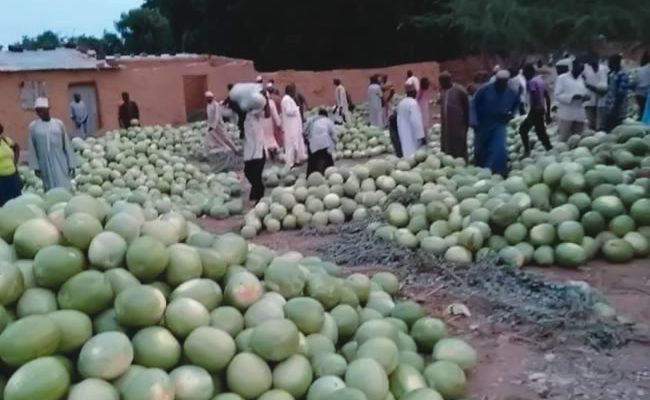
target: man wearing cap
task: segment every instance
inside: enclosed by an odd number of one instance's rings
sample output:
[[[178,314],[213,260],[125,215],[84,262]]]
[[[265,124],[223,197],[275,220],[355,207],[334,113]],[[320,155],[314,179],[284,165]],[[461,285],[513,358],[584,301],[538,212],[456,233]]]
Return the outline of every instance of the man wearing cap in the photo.
[[[508,82],[511,74],[506,70],[499,70],[495,76],[496,80],[483,86],[475,93],[470,109],[470,116],[471,125],[474,129],[474,161],[477,166],[490,169],[494,174],[507,175],[507,124],[513,117],[519,106],[519,94],[508,87]]]
[[[64,125],[59,119],[50,118],[49,100],[45,98],[38,98],[35,103],[35,110],[38,118],[29,124],[28,143],[28,151],[29,165],[42,180],[45,191],[58,187],[72,189],[71,179],[74,175],[74,170],[78,164]]]
[[[439,76],[439,83],[441,88],[440,103],[441,133],[440,131],[441,143],[441,150],[453,157],[467,159],[467,133],[469,126],[469,97],[465,89],[454,82],[450,73],[445,71]]]
[[[418,103],[416,99],[418,92],[414,84],[406,83],[405,87],[406,97],[400,101],[397,107],[397,129],[403,158],[404,157],[410,157],[414,155],[417,150],[424,144],[425,138],[425,133],[421,111]]]
[[[206,108],[208,132],[205,138],[205,146],[211,154],[219,151],[229,149],[235,152],[237,151],[236,147],[229,137],[227,136],[224,124],[220,104],[215,100],[213,92],[207,91],[205,94],[207,104]]]

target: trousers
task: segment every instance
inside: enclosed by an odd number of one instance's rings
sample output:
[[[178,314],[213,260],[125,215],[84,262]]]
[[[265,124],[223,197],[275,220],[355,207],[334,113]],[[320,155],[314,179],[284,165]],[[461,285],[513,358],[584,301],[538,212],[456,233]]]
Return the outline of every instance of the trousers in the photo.
[[[259,159],[248,160],[244,162],[244,175],[251,185],[251,189],[249,197],[250,200],[256,202],[260,200],[264,195],[265,187],[262,175],[265,164],[265,156]]]
[[[333,157],[328,151],[327,149],[322,149],[312,153],[310,153],[308,157],[307,170],[307,176],[314,172],[319,172],[324,175],[325,170],[329,167],[334,165]]]
[[[529,133],[531,128],[535,127],[535,132],[538,138],[542,143],[547,151],[552,148],[546,129],[544,118],[544,109],[531,109],[527,116],[521,124],[519,130],[519,132],[524,148],[526,154],[530,153],[530,148]]]

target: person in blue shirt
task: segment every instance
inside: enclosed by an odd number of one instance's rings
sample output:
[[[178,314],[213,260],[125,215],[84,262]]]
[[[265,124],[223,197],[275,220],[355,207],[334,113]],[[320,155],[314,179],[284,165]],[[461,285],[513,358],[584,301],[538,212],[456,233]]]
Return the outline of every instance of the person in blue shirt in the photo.
[[[495,174],[507,175],[508,168],[507,163],[508,158],[507,149],[507,125],[518,110],[520,99],[519,94],[507,86],[511,74],[506,70],[500,70],[496,75],[494,82],[488,83],[481,87],[474,96],[471,106],[471,125],[474,130],[474,162],[478,167],[488,168]]]

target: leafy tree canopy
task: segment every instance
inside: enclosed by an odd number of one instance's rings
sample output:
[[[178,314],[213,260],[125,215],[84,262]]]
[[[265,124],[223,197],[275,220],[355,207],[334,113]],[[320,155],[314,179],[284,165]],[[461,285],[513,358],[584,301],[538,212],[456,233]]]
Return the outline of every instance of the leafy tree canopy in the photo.
[[[309,0],[147,0],[141,8],[124,13],[116,24],[119,36],[107,33],[101,38],[80,37],[73,40],[107,53],[139,53],[188,52],[209,53],[252,59],[261,71],[287,68],[310,69],[325,69],[349,67],[371,67],[426,60],[442,60],[472,54],[498,54],[513,57],[532,52],[589,50],[599,40],[650,43],[650,7],[641,7],[638,0],[333,0],[326,3]],[[45,32],[34,39],[25,38],[22,43],[25,48],[57,46],[63,40],[51,32]]]

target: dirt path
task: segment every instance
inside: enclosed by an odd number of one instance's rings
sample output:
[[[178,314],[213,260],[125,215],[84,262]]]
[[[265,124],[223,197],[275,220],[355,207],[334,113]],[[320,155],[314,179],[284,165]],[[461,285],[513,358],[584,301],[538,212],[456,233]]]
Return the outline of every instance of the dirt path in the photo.
[[[583,281],[604,295],[616,310],[619,319],[633,321],[637,332],[636,339],[622,348],[597,351],[588,347],[571,343],[559,335],[546,341],[537,341],[521,335],[522,327],[493,323],[479,300],[456,294],[437,282],[425,279],[413,281],[401,288],[401,294],[419,301],[432,316],[443,316],[445,308],[451,303],[464,302],[472,313],[471,317],[446,319],[454,334],[465,337],[480,353],[479,365],[471,377],[469,399],[484,400],[530,400],[543,399],[568,400],[649,400],[650,396],[650,266],[646,259],[623,266],[614,266],[601,263],[592,263],[588,267],[573,271],[558,269],[532,269],[556,281]],[[253,241],[279,251],[297,251],[309,255],[320,255],[318,250],[333,238],[329,236],[312,236],[296,231],[271,234],[263,233]],[[218,221],[203,219],[201,225],[212,232],[223,232],[235,229],[241,224],[241,219]],[[346,266],[348,271],[371,272],[390,269],[381,265],[363,265],[359,266]]]

